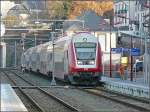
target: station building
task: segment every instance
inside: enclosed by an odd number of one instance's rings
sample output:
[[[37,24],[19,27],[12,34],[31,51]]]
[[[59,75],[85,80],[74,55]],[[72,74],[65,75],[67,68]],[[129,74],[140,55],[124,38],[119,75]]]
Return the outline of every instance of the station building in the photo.
[[[127,0],[116,0],[114,3],[114,28],[115,26],[118,30],[118,33],[119,37],[121,41],[120,43],[121,43],[118,47],[140,48],[141,54],[142,55],[133,57],[133,63],[135,63],[136,59],[138,59],[144,62],[144,64],[143,69],[144,67],[144,71],[143,74],[145,74],[145,69],[146,67],[148,71],[148,75],[144,75],[144,79],[147,84],[150,75],[150,71],[149,70],[150,66],[149,62],[146,62],[150,60],[145,60],[145,49],[149,49],[150,47],[150,41],[149,37],[150,33],[150,12],[150,1],[148,0]],[[148,59],[150,58],[150,54],[146,54]],[[144,47],[146,47],[145,43],[147,43],[147,48]],[[147,67],[145,65],[146,65],[145,63],[148,63]],[[149,53],[149,50],[148,51]]]

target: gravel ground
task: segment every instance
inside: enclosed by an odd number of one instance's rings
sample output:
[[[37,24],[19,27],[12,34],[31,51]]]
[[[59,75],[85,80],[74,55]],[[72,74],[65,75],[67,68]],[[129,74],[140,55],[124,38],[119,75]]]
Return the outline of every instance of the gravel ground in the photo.
[[[14,74],[9,72],[7,72],[10,77],[17,83],[17,86],[32,86],[26,82]]]
[[[24,92],[31,96],[43,109],[45,109],[46,112],[71,112],[71,110],[61,104],[50,97],[40,92],[39,90],[35,89],[24,89]]]
[[[102,112],[106,111],[116,112],[141,112],[137,110],[123,105],[112,101],[104,98],[92,95],[82,91],[76,89],[60,88],[45,88],[45,90],[51,93],[52,93],[63,100],[83,111],[87,111],[91,112],[95,111],[97,112],[101,111]],[[36,89],[24,89],[24,91],[28,94],[43,108],[48,112],[69,112],[72,110],[69,110],[61,104],[54,100],[44,94],[40,92]],[[30,73],[25,73],[23,74],[19,71],[15,71],[17,74],[32,82],[37,85],[42,86],[50,86],[50,82],[52,82],[46,78],[42,77],[39,75],[34,74]],[[9,73],[9,74],[12,78],[12,79],[16,81],[18,86],[31,86],[25,82],[21,79],[13,74],[14,73]],[[3,74],[1,78],[1,81],[4,83],[10,82],[8,78],[2,73],[0,73],[1,74]],[[28,109],[33,108],[29,106],[31,105],[30,104],[26,105]],[[23,95],[19,95],[22,100]],[[26,100],[25,102],[27,102]],[[24,98],[23,99],[24,101]]]
[[[42,77],[41,75],[30,73],[22,73],[18,71],[14,71],[19,75],[22,76],[27,80],[29,80],[35,84],[39,86],[50,86],[51,81],[52,80],[44,77],[45,76]]]
[[[138,101],[130,98],[118,95],[113,94],[108,92],[97,90],[88,90],[91,91],[105,95],[110,96],[113,98],[120,99],[122,101],[126,102],[140,106],[144,107],[145,108],[149,109],[149,104]]]
[[[89,111],[91,112],[96,111],[100,112],[98,111],[105,112],[103,111],[119,112],[141,112],[137,110],[123,105],[112,101],[104,98],[95,96],[81,91],[80,90],[72,89],[56,88],[50,88],[48,89],[44,89],[47,91],[56,95],[57,95],[57,97],[61,98],[65,101],[70,103],[70,104],[75,106],[84,111]]]
[[[30,101],[31,100],[29,100],[21,93],[19,89],[14,89],[17,95],[18,95],[25,106],[27,108],[28,112],[42,112],[38,110],[36,106],[33,105]]]

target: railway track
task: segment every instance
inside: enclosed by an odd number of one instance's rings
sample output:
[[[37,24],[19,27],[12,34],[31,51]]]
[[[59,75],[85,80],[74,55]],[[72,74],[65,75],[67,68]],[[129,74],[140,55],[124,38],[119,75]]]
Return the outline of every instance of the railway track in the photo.
[[[39,85],[42,86],[40,85],[45,86],[49,86],[52,78],[42,74],[38,73],[38,74],[33,72],[29,72],[28,74],[28,72],[22,73],[22,71],[12,71],[14,72],[18,74],[19,74],[26,79],[27,79],[31,80],[29,81],[32,82],[37,85]],[[55,78],[57,85],[64,86],[68,85],[69,83],[56,79]],[[33,77],[34,80],[32,80]],[[32,75],[32,79],[31,77]]]
[[[44,112],[49,110],[51,109],[56,112],[61,110],[68,111],[76,111],[87,110],[86,108],[90,108],[88,110],[97,110],[97,105],[102,102],[97,102],[98,100],[101,101],[107,100],[105,105],[111,105],[107,102],[117,102],[115,103],[110,103],[114,105],[113,107],[117,106],[122,105],[121,107],[130,109],[136,110],[138,110],[134,112],[140,111],[148,112],[150,111],[149,108],[148,101],[145,99],[139,99],[134,97],[132,98],[131,96],[129,97],[125,95],[107,90],[103,88],[93,87],[95,88],[89,87],[80,87],[68,86],[69,88],[68,90],[61,86],[42,86],[36,85],[32,82],[30,80],[26,80],[22,75],[18,75],[17,73],[13,72],[10,73],[13,74],[21,80],[22,80],[25,85],[20,85],[14,84],[13,88],[17,91],[22,95],[26,94],[29,98],[25,98],[28,99],[30,98],[29,102],[31,103],[31,107],[35,108],[37,105],[39,109],[37,112]],[[89,103],[88,102],[84,104],[83,102],[86,102],[86,100],[82,102],[82,100],[81,101],[79,100],[83,98],[84,99],[82,95],[87,96],[86,94],[88,94],[92,96],[90,97],[89,95],[89,101],[92,101],[90,100],[91,98],[94,102]],[[56,107],[54,108],[60,108],[56,110],[51,106],[50,102],[54,104]],[[93,100],[91,97],[96,97],[98,98],[97,101]],[[9,79],[16,83],[15,80],[12,80],[11,76],[6,73],[6,74],[11,77]],[[35,112],[36,112],[33,108],[33,111],[32,110],[28,112]],[[93,106],[88,106],[92,103]],[[82,98],[76,98],[80,96]],[[72,101],[74,98],[74,104]],[[118,108],[120,112],[120,107],[118,107]],[[70,95],[74,93],[75,95]],[[96,105],[94,107],[93,103]],[[30,109],[30,104],[28,108]],[[39,100],[39,99],[43,99],[44,100]],[[62,94],[63,92],[63,96]]]
[[[82,89],[84,88],[76,88],[78,89],[85,92],[101,97],[104,97],[105,98],[121,104],[125,105],[129,107],[131,107],[143,112],[150,112],[149,101],[150,100],[142,99],[137,98],[122,94],[115,92],[110,91],[103,88],[96,88],[90,89],[86,88]]]
[[[11,82],[12,84],[18,88],[15,90],[18,95],[22,97],[19,98],[21,98],[23,102],[26,106],[27,108],[28,106],[29,111],[32,112],[45,112],[43,108],[38,105],[31,97],[24,92],[22,88],[18,86],[19,87],[17,87],[17,83],[7,74],[9,73],[7,73],[3,71],[3,72]]]
[[[59,98],[53,94],[51,94],[47,92],[40,87],[35,85],[31,82],[25,79],[14,72],[11,72],[12,75],[12,73],[21,79],[29,85],[25,86],[18,86],[16,81],[12,79],[8,72],[4,72],[4,73],[8,78],[12,83],[13,81],[14,87],[12,88],[18,89],[24,96],[25,97],[35,106],[37,107],[38,111],[43,112],[45,112],[49,110],[51,108],[49,107],[50,108],[45,108],[45,105],[42,105],[42,101],[41,102],[40,99],[37,98],[39,97],[35,98],[34,97],[31,92],[29,95],[30,88],[31,89],[32,87],[32,92],[35,94],[33,95],[38,94],[40,95],[38,96],[43,96],[43,98],[41,100],[42,100],[45,96],[45,99],[48,99],[43,101],[47,101],[47,103],[45,103],[46,105],[51,102],[55,103],[56,105],[56,102],[60,104],[57,104],[61,111],[65,110],[64,111],[64,112],[69,111],[67,112],[74,111],[80,111],[80,110],[74,107],[68,103]],[[58,110],[57,108],[54,109]],[[53,112],[55,110],[51,111]]]

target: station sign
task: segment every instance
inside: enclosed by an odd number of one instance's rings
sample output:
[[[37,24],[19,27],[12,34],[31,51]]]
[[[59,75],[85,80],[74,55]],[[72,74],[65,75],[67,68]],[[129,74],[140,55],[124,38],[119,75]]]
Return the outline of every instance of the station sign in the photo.
[[[111,48],[111,51],[117,53],[121,53],[122,52],[122,48]]]
[[[130,52],[130,49],[128,48],[111,48],[111,51],[114,52],[119,53],[126,52]]]
[[[130,54],[132,56],[140,56],[140,49],[138,48],[132,48]]]
[[[132,56],[140,56],[140,49],[138,48],[130,48],[132,49],[128,48],[111,48],[111,51],[117,53],[127,52]]]

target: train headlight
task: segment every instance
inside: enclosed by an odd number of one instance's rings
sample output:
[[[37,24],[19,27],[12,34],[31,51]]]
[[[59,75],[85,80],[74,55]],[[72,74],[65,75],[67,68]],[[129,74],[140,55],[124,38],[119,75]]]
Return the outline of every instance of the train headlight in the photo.
[[[95,63],[95,61],[89,61],[90,66],[91,65],[94,65]]]
[[[79,65],[82,65],[84,63],[81,61],[77,61],[78,66]]]

